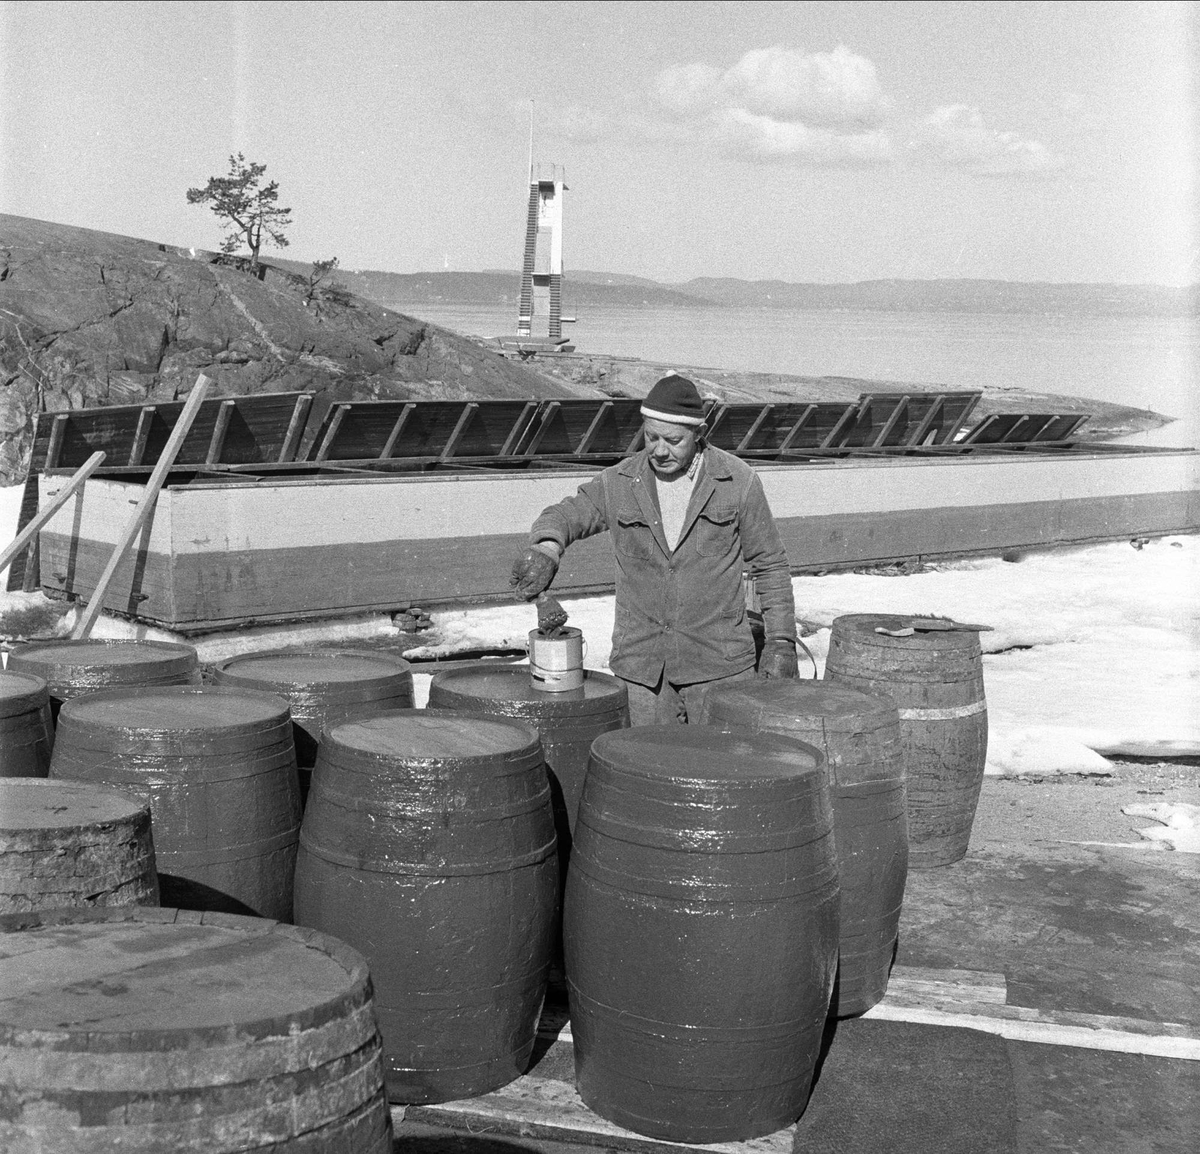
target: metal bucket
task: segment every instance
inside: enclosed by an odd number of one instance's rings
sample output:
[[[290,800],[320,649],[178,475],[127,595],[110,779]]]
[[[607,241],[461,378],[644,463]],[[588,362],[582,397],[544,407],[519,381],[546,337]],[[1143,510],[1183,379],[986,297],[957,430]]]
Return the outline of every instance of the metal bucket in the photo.
[[[565,627],[553,638],[546,637],[537,630],[530,631],[528,644],[530,680],[533,687],[544,692],[564,692],[581,688],[584,682],[583,663],[585,647],[581,631],[573,627]]]

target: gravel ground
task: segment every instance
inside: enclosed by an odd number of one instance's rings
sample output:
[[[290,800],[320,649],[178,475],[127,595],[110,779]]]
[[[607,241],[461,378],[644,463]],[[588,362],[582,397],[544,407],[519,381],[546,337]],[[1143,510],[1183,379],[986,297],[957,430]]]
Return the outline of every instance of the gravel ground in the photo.
[[[1164,852],[1163,843],[1141,838],[1137,830],[1160,825],[1151,818],[1128,816],[1121,811],[1129,805],[1176,801],[1200,806],[1200,759],[1163,761],[1116,761],[1112,776],[1059,775],[1048,777],[985,777],[972,834],[971,849],[998,842],[1008,845],[1095,841],[1131,845],[1149,852]]]

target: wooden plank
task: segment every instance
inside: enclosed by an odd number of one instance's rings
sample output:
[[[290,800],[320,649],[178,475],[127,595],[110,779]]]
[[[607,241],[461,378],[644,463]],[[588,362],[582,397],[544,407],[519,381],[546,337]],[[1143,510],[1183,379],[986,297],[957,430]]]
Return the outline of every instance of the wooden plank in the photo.
[[[205,458],[205,465],[211,465],[220,461],[226,436],[235,405],[232,400],[221,401],[210,439],[209,448]]]
[[[577,455],[584,455],[591,451],[592,446],[605,419],[613,411],[613,401],[603,401],[597,409],[596,413],[580,441],[573,451]]]
[[[43,469],[59,468],[60,456],[70,414],[60,413],[55,415],[51,424],[49,439]]]
[[[312,395],[306,393],[298,396],[295,401],[285,434],[275,459],[280,462],[294,461],[298,453],[312,404]]]
[[[97,452],[78,470],[73,474],[45,508],[40,510],[20,531],[15,538],[0,554],[0,570],[8,566],[15,556],[54,515],[79,488],[104,460],[106,455],[102,452]]]
[[[410,402],[404,404],[380,453],[380,459],[386,459],[392,457],[396,445],[410,416],[415,408],[415,404]]]
[[[452,457],[459,442],[462,438],[471,422],[476,418],[480,408],[479,403],[471,402],[465,405],[439,455],[440,459],[446,460]]]
[[[323,462],[328,458],[330,451],[348,409],[347,404],[335,404],[328,415],[323,437],[314,457],[317,462]]]
[[[734,451],[739,451],[749,448],[758,432],[771,414],[772,406],[764,404]]]
[[[102,608],[105,593],[126,551],[152,511],[160,490],[212,382],[205,375],[200,375],[176,424],[134,512],[118,539],[109,561],[97,582],[94,593],[72,632],[72,640],[87,638]]]
[[[151,429],[156,415],[156,406],[144,406],[139,414],[135,431],[127,462],[130,465],[139,465],[143,463]]]
[[[527,403],[515,421],[499,452],[499,456],[506,456],[514,453],[517,445],[525,433],[538,407],[537,403],[532,401]]]
[[[700,1150],[723,1154],[792,1154],[796,1128],[795,1124],[770,1135],[744,1141],[693,1145],[652,1138],[629,1131],[597,1115],[585,1106],[571,1081],[538,1073],[537,1069],[502,1088],[479,1097],[425,1106],[408,1106],[399,1111],[399,1119],[478,1131],[485,1130],[527,1137],[604,1146],[638,1154],[662,1154]],[[569,1040],[556,1041],[547,1059],[555,1068],[562,1068],[571,1061]]]
[[[779,453],[786,453],[805,429],[810,419],[817,411],[817,407],[814,403],[807,405],[801,415],[793,424],[791,428],[779,446]]]

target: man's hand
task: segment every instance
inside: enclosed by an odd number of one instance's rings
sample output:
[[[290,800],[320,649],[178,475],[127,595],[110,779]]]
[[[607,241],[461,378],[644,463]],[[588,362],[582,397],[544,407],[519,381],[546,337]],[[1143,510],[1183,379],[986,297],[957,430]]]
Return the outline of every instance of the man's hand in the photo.
[[[533,600],[550,585],[558,567],[558,562],[547,551],[531,546],[514,563],[510,582],[520,597],[527,601]]]
[[[797,678],[799,674],[795,642],[789,639],[776,638],[765,641],[758,667],[758,678],[764,680],[784,678]]]

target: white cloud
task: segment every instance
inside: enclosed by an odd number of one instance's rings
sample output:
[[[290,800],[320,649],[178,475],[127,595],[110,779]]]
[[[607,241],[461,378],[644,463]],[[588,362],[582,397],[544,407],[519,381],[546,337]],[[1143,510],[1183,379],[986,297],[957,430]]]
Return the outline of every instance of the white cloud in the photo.
[[[726,71],[698,62],[660,72],[650,87],[650,111],[695,138],[715,140],[726,153],[753,160],[833,165],[878,164],[892,159],[890,140],[879,127],[891,108],[891,101],[881,92],[874,64],[841,45],[831,53],[807,53],[781,46],[749,51]]]
[[[780,46],[747,52],[721,79],[721,87],[733,106],[779,121],[818,127],[860,129],[878,125],[892,104],[881,92],[874,63],[840,45],[831,53],[807,54]]]
[[[995,130],[987,126],[979,110],[962,104],[941,106],[920,121],[915,129],[911,146],[915,154],[981,176],[1019,176],[1046,175],[1062,167],[1064,160],[1038,141],[1023,139],[1015,132]]]
[[[767,161],[804,160],[813,163],[848,165],[856,164],[869,165],[887,162],[892,156],[891,142],[885,133],[878,131],[850,134],[838,133],[826,127],[811,127],[803,123],[785,122],[739,109],[727,109],[717,118],[718,138],[729,153],[754,160]]]

